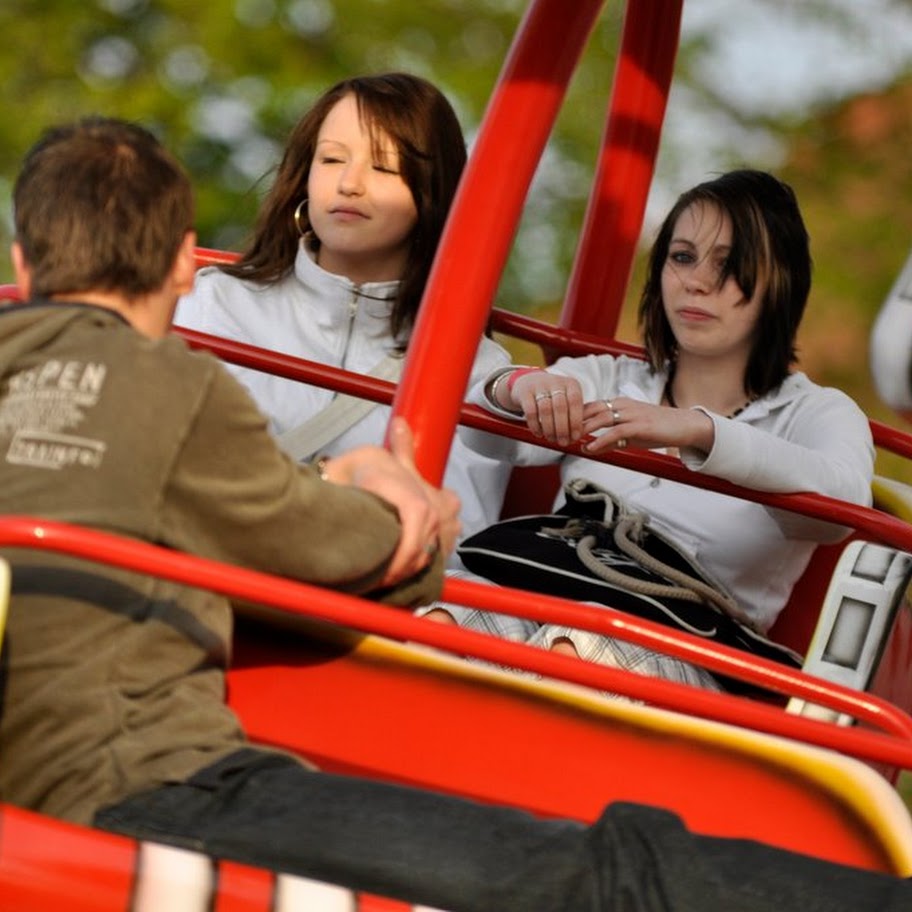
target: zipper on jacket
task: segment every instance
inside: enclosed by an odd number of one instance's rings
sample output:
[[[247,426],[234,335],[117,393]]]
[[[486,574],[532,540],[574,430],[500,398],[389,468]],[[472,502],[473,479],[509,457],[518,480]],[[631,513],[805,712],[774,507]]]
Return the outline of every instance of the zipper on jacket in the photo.
[[[347,359],[351,340],[353,333],[354,325],[358,310],[358,301],[361,291],[361,285],[354,285],[352,291],[348,307],[348,323],[346,336],[342,351],[340,364],[343,369],[348,369],[347,364]],[[333,400],[339,395],[339,391],[333,391]]]

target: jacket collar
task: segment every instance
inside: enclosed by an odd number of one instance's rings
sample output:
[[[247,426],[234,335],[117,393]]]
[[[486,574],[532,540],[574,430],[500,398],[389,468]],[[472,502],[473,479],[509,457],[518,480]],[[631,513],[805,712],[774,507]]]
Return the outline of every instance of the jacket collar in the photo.
[[[316,263],[313,254],[302,241],[299,246],[294,265],[295,276],[307,289],[312,291],[320,298],[351,300],[357,299],[369,305],[368,309],[377,315],[388,315],[392,301],[399,289],[400,281],[371,282],[356,284],[346,277],[334,274],[325,270]]]

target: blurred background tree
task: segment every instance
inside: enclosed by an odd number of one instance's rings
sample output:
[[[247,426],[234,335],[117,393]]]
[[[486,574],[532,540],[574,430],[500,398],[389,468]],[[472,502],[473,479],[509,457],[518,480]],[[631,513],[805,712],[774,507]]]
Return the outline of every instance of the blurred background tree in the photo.
[[[196,4],[166,0],[4,0],[0,13],[5,49],[0,65],[7,114],[0,122],[0,245],[9,246],[9,188],[22,155],[46,124],[94,112],[136,119],[153,128],[186,164],[197,188],[200,244],[233,249],[241,246],[290,127],[319,92],[340,78],[360,72],[405,68],[435,81],[454,103],[470,144],[523,9],[525,0],[256,0],[217,0]],[[645,237],[678,191],[713,172],[741,164],[772,168],[793,184],[807,216],[816,262],[815,287],[801,342],[802,364],[816,379],[848,389],[873,417],[893,421],[874,394],[868,370],[867,338],[870,325],[912,245],[912,205],[908,159],[912,73],[895,36],[912,33],[910,4],[901,0],[803,0],[752,0],[739,4],[737,18],[724,0],[685,0],[685,26]],[[613,71],[625,4],[606,2],[538,173],[498,297],[499,305],[551,319],[557,315],[585,205]],[[865,78],[845,81],[860,59]],[[628,316],[621,331],[633,339],[637,329]],[[9,267],[0,256],[0,281],[10,281]]]
[[[217,0],[202,5],[172,0],[92,0],[78,5],[60,0],[7,0],[0,11],[0,23],[8,50],[0,64],[10,116],[0,122],[0,167],[6,195],[20,158],[46,123],[94,112],[137,119],[153,128],[190,169],[197,190],[200,244],[228,249],[241,245],[290,128],[317,94],[339,79],[357,73],[403,68],[434,80],[451,99],[470,142],[525,4],[519,0],[426,0],[422,4],[377,0]],[[504,296],[520,308],[558,296],[575,226],[580,220],[607,87],[610,81],[621,12],[607,10],[592,40],[593,47],[574,84],[569,111],[554,139],[536,187],[536,216],[523,237],[523,268],[512,268]],[[600,96],[595,109],[588,95]]]

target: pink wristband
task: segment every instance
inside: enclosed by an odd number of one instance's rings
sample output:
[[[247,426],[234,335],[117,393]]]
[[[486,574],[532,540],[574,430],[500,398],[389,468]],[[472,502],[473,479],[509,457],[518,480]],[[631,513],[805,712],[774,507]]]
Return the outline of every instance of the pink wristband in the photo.
[[[538,372],[543,369],[536,367],[526,367],[524,368],[519,368],[510,373],[505,382],[507,389],[511,392],[516,381],[522,376],[534,372]]]

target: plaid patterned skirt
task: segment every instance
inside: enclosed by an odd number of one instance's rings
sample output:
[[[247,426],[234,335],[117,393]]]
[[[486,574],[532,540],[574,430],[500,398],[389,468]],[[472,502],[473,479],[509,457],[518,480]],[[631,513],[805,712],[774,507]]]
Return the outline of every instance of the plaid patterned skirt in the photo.
[[[441,608],[449,613],[459,626],[549,650],[556,640],[565,639],[573,643],[579,656],[585,660],[642,674],[674,681],[714,691],[724,690],[713,675],[705,669],[677,658],[665,655],[636,644],[590,632],[558,625],[541,624],[535,621],[489,612],[448,603],[440,603],[417,610],[417,614],[422,615],[435,608]],[[480,582],[489,582],[466,571],[454,571],[451,575]]]

